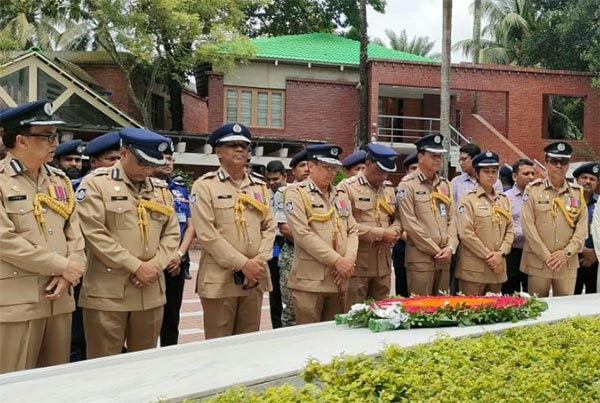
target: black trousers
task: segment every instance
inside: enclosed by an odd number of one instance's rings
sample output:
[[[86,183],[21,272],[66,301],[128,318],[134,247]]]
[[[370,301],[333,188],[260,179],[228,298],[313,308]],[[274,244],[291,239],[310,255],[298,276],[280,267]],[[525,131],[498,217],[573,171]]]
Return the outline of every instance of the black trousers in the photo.
[[[76,305],[76,308],[72,315],[71,343],[70,362],[74,362],[81,361],[86,359],[86,343],[83,322],[83,311],[78,305],[78,300],[82,286],[81,282],[76,286],[74,288],[74,297]]]
[[[270,314],[271,318],[272,328],[274,329],[282,327],[281,318],[283,306],[282,303],[281,290],[279,285],[280,281],[280,276],[278,264],[278,257],[273,257],[268,264],[272,283],[273,291],[269,293]],[[275,240],[275,244],[280,251],[285,241],[283,236],[277,236]]]
[[[182,303],[185,281],[184,268],[189,270],[190,262],[189,253],[185,253],[181,260],[181,269],[179,275],[173,276],[166,271],[164,271],[166,287],[166,301],[161,329],[160,340],[160,345],[163,347],[178,344],[180,313]]]
[[[582,294],[585,285],[585,293],[588,294],[593,293],[597,293],[598,262],[596,262],[589,267],[579,267],[577,273],[576,283],[575,288],[575,294]]]
[[[407,275],[406,271],[405,262],[405,249],[406,243],[400,239],[394,246],[392,250],[392,255],[395,277],[395,294],[398,296],[408,297]]]
[[[506,256],[507,274],[507,281],[502,286],[502,293],[510,295],[522,291],[527,292],[528,286],[528,275],[520,271],[520,265],[523,249],[511,248],[510,253]]]

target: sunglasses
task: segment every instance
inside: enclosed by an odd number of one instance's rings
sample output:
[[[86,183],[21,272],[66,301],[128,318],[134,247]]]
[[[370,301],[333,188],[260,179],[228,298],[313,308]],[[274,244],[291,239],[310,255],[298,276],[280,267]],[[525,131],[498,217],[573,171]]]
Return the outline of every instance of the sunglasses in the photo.
[[[548,161],[551,165],[558,166],[568,166],[568,165],[570,161],[569,159],[565,159],[549,158]]]
[[[58,141],[59,137],[59,135],[55,133],[56,134],[45,134],[47,135],[41,134],[21,134],[22,136],[31,137],[44,138],[46,139],[48,143],[53,143]]]

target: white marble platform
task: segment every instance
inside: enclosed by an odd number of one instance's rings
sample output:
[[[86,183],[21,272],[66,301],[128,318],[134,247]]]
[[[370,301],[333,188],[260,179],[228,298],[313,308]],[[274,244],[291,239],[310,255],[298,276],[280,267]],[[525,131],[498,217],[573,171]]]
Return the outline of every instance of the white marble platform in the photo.
[[[52,367],[0,375],[0,402],[74,402],[89,403],[93,402],[130,403],[136,402],[177,401],[187,397],[202,397],[238,384],[256,385],[296,375],[304,366],[310,357],[326,362],[338,354],[376,354],[387,344],[406,346],[429,342],[440,333],[456,337],[477,335],[485,332],[557,321],[568,317],[600,315],[600,294],[547,299],[550,308],[537,320],[481,326],[406,330],[374,333],[366,329],[351,329],[333,324],[332,322],[281,329],[188,344]]]

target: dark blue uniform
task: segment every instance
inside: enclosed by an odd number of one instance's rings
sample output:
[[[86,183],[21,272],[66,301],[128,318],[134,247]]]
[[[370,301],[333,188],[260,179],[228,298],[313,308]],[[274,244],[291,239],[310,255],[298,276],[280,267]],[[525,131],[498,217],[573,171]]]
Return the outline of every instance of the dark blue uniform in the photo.
[[[173,276],[165,271],[166,289],[166,300],[160,338],[161,346],[175,345],[178,343],[180,315],[180,310],[182,302],[185,279],[185,273],[189,273],[190,261],[189,254],[187,251],[181,258],[180,272],[178,276]],[[183,240],[183,236],[187,228],[188,219],[191,215],[189,200],[189,193],[182,177],[178,176],[176,177],[167,179],[168,188],[173,196],[175,213],[179,222],[181,239]]]

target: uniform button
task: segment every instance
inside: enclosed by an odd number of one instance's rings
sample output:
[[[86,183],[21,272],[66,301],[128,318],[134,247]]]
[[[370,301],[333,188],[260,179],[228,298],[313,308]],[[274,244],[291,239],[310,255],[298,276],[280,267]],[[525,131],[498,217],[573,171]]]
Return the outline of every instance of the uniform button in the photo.
[[[51,273],[51,276],[55,276],[56,275],[53,271],[53,273]]]
[[[110,268],[106,268],[107,273],[108,272],[111,272],[113,270]]]
[[[24,211],[24,209],[20,209],[20,213],[23,213]]]
[[[51,229],[49,229],[48,232],[48,234],[52,235],[53,234],[53,230]]]
[[[149,250],[149,248],[146,247],[145,250],[147,253]]]
[[[249,244],[252,245],[254,243],[251,241],[249,241]]]
[[[42,208],[42,212],[45,213],[47,212],[46,208]]]
[[[14,275],[18,275],[18,271],[14,271],[13,274]]]
[[[122,208],[119,207],[117,210],[119,213],[122,212]]]

